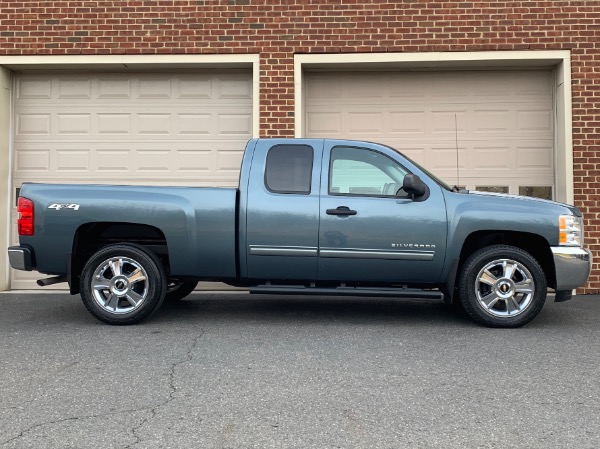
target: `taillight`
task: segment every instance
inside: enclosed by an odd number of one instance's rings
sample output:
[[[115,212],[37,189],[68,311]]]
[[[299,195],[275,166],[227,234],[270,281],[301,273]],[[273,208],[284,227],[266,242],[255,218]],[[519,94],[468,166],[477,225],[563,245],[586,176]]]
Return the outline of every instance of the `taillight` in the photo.
[[[26,198],[19,197],[17,206],[18,216],[19,217],[17,222],[18,226],[18,234],[24,236],[29,236],[34,235],[34,205],[32,200]]]

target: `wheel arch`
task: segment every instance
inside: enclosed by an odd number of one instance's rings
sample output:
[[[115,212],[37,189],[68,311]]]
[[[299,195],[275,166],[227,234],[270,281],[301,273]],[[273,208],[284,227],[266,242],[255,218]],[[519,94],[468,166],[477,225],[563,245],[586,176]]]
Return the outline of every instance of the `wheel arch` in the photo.
[[[81,225],[75,232],[67,277],[71,294],[79,293],[79,279],[82,269],[89,258],[101,248],[111,244],[124,243],[136,244],[155,254],[161,262],[166,272],[170,273],[168,247],[165,235],[159,228],[150,225],[124,222],[93,222]]]
[[[527,232],[509,231],[500,230],[496,231],[477,231],[469,234],[463,243],[460,254],[457,269],[459,272],[462,265],[468,258],[472,254],[479,249],[488,246],[499,244],[514,246],[526,251],[536,259],[542,268],[546,277],[548,286],[552,288],[556,287],[556,279],[554,262],[549,242],[543,237],[537,234]]]

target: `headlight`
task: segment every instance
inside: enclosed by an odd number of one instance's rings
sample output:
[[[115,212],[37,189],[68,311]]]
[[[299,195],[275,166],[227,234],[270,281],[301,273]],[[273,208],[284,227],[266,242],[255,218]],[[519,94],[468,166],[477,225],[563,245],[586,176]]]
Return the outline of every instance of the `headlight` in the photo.
[[[582,217],[578,217],[571,215],[559,215],[559,245],[564,246],[576,246],[583,247],[583,221]]]

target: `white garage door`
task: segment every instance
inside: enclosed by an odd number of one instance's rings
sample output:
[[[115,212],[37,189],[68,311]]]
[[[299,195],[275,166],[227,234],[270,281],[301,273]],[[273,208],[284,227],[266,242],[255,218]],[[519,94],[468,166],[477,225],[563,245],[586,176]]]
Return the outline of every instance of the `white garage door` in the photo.
[[[452,185],[459,185],[468,189],[487,190],[552,198],[554,179],[552,71],[457,71],[453,72],[339,72],[310,73],[306,75],[305,122],[307,137],[328,137],[378,141],[398,149]],[[458,176],[457,171],[457,145],[458,149]]]
[[[207,72],[173,73],[78,73],[22,74],[15,79],[13,155],[13,193],[24,181],[41,182],[98,183],[208,186],[237,186],[240,164],[246,141],[252,137],[252,80],[249,71]],[[12,289],[34,287],[31,279],[40,277],[12,270]],[[18,240],[13,226],[12,241]],[[13,224],[17,218],[13,212]]]

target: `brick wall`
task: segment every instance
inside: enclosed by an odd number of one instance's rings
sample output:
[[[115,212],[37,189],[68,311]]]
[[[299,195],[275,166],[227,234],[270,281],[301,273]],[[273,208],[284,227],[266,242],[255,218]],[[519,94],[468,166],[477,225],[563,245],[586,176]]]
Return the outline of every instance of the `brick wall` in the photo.
[[[294,136],[293,53],[477,51],[514,50],[572,50],[573,125],[575,180],[575,202],[586,215],[587,244],[600,262],[600,190],[600,119],[600,1],[593,0],[565,1],[499,1],[335,0],[134,0],[122,1],[0,1],[0,55],[220,53],[261,53],[260,92],[261,136]],[[586,292],[600,292],[600,265],[596,264]]]

